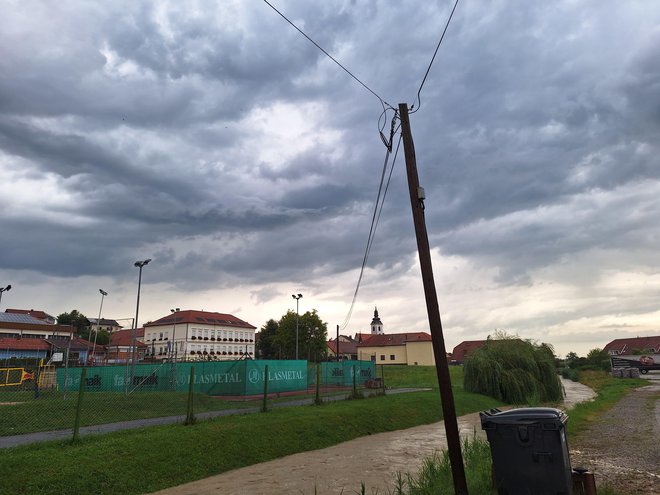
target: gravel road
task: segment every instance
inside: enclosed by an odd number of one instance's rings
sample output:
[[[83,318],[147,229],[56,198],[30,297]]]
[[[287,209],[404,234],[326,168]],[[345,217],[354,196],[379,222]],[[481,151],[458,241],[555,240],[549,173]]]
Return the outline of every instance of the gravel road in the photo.
[[[570,442],[571,462],[573,467],[582,466],[589,468],[594,474],[598,486],[610,485],[625,493],[637,495],[660,495],[660,373],[648,376],[650,385],[633,391],[625,397],[597,422]]]

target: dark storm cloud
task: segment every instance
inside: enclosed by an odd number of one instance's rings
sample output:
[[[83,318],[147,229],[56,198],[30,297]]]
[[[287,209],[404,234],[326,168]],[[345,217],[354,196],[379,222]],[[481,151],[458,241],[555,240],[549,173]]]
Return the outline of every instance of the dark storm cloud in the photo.
[[[173,4],[129,3],[95,7],[65,2],[50,23],[48,9],[34,9],[30,27],[9,29],[25,11],[10,9],[0,36],[0,168],[29,177],[51,174],[73,199],[60,212],[84,217],[93,227],[29,218],[2,219],[12,254],[2,257],[0,265],[65,276],[114,272],[137,252],[153,253],[163,268],[151,280],[194,280],[195,288],[229,286],[237,280],[261,284],[357,269],[361,263],[385,153],[377,131],[380,103],[266,6],[226,2]],[[432,246],[444,253],[473,257],[499,269],[501,282],[527,283],[532,270],[627,234],[647,243],[639,232],[648,217],[636,221],[633,206],[588,199],[593,192],[612,193],[625,186],[659,179],[655,131],[659,123],[657,37],[637,38],[634,12],[612,27],[597,2],[548,4],[481,2],[460,7],[422,93],[420,111],[411,116],[421,181],[427,192],[426,214]],[[450,7],[449,3],[402,4],[335,2],[281,2],[280,8],[391,104],[413,101]],[[401,151],[369,262],[395,278],[415,248]],[[313,139],[273,137],[290,122],[263,123],[280,104],[294,121],[298,111]],[[54,241],[45,248],[25,225]],[[654,212],[650,199],[643,205]]]

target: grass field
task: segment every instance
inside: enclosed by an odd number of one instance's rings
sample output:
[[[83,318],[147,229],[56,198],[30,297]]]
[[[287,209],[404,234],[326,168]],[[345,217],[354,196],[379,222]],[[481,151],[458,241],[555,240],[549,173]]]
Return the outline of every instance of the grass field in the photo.
[[[147,392],[128,395],[114,392],[88,392],[84,394],[81,421],[82,426],[102,424],[136,419],[178,415],[186,415],[187,392]],[[50,396],[43,394],[39,401],[21,402],[21,398],[15,396],[26,393],[22,392],[11,397],[0,395],[0,402],[20,402],[14,405],[0,406],[2,417],[0,424],[0,436],[13,435],[42,431],[68,429],[73,428],[78,393],[68,393],[65,400],[60,392]],[[204,394],[195,394],[194,403],[196,413],[202,412],[255,406],[254,403],[222,401]]]
[[[57,442],[2,450],[3,461],[0,465],[0,494],[133,494],[149,492],[301,451],[312,450],[336,444],[353,438],[383,431],[389,431],[437,421],[442,418],[438,392],[430,391],[337,402],[316,406],[278,409],[268,413],[220,418],[190,426],[177,425],[148,428],[85,438],[76,444]],[[435,368],[385,368],[385,377],[387,386],[433,386]],[[457,415],[491,408],[497,405],[493,399],[463,392],[460,368],[452,369]]]
[[[315,406],[279,409],[267,413],[220,418],[190,426],[176,425],[147,428],[85,438],[76,444],[55,442],[2,450],[3,461],[0,465],[0,494],[131,494],[146,493],[298,452],[326,447],[361,436],[431,423],[441,419],[441,414],[435,369],[430,367],[385,367],[385,382],[388,387],[430,387],[432,391],[346,401]],[[632,387],[640,385],[636,380],[614,380],[601,373],[586,374],[582,378],[599,393],[595,401],[578,406],[570,412],[569,431],[578,432],[614,404]],[[403,495],[452,493],[447,462],[441,456],[429,462],[417,479],[402,479],[400,490],[394,493]],[[487,494],[489,489],[490,460],[488,443],[476,442],[468,446],[465,457],[471,493]],[[463,392],[461,367],[451,367],[451,373],[458,416],[498,406],[493,399]],[[115,418],[123,412],[109,409],[108,418]],[[356,480],[354,492],[359,493],[361,480]]]
[[[35,400],[33,390],[15,391],[5,389],[0,391],[0,405],[2,416],[0,423],[0,436],[16,435],[41,431],[61,430],[73,428],[78,393],[67,392],[66,399],[63,394],[54,390],[42,390],[39,399]],[[119,392],[86,392],[83,398],[81,421],[80,425],[85,426],[167,416],[186,415],[187,392],[178,392],[137,392],[129,395]],[[437,381],[434,367],[414,367],[394,366],[385,369],[385,382],[388,387],[426,387],[437,388]],[[261,398],[253,398],[249,400],[224,400],[196,392],[194,399],[194,413],[261,406]],[[271,401],[279,402],[291,399],[284,396]],[[300,394],[297,398],[312,396],[308,394]],[[382,368],[378,368],[377,375],[382,376]],[[460,368],[452,368],[453,373],[459,372]],[[325,395],[331,395],[338,392],[329,391]],[[463,380],[454,380],[456,384]]]

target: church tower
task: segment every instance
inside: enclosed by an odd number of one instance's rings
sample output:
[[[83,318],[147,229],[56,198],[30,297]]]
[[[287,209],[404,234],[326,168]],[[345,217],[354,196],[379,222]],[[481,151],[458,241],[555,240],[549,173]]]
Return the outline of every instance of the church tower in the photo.
[[[374,335],[382,335],[383,333],[383,324],[379,317],[377,307],[375,307],[374,314],[374,316],[371,323],[371,334]]]

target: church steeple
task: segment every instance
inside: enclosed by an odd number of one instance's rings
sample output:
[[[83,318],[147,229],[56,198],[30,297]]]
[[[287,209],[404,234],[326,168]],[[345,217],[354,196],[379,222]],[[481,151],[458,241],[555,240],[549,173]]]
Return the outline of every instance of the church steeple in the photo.
[[[383,324],[379,317],[377,307],[375,307],[374,314],[374,316],[371,323],[371,334],[380,335],[384,334],[383,333]]]

